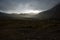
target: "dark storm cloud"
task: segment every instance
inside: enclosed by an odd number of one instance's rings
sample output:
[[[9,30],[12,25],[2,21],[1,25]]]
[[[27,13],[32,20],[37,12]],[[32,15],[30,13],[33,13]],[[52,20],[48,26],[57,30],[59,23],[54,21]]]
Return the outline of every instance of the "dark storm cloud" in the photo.
[[[0,0],[0,11],[11,12],[21,12],[28,9],[31,10],[31,9],[34,10],[46,10],[51,8],[55,5],[60,2],[60,0]]]

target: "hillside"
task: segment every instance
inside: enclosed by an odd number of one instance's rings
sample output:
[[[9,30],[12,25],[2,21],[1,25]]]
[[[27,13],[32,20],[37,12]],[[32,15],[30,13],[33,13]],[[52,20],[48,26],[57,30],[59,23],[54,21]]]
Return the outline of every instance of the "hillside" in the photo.
[[[34,17],[33,20],[32,19],[31,20],[21,20],[21,19],[14,19],[10,17],[13,17],[11,15],[8,15],[8,14],[3,14],[3,13],[0,13],[0,19],[2,19],[3,18],[4,20],[0,20],[0,40],[60,40],[60,20],[58,20],[59,18],[58,17],[60,16],[57,15],[60,13],[60,11],[58,10],[59,9],[59,6],[58,7],[55,7],[57,9],[55,10],[53,7],[52,10],[49,10],[45,12],[42,12],[43,13],[43,19],[45,14],[45,17],[49,17],[47,19],[44,20],[35,20]],[[51,16],[49,16],[50,15],[50,13],[53,13],[54,14],[54,17]],[[40,15],[42,15],[41,13],[38,16],[40,18]],[[49,13],[48,15],[44,13]],[[9,20],[5,20],[5,18]],[[57,20],[55,18],[58,18]],[[56,15],[57,12],[58,14]],[[58,8],[58,9],[57,8]],[[53,11],[52,11],[53,10]],[[37,15],[36,15],[37,16]],[[56,15],[56,16],[55,15]],[[11,18],[11,19],[10,18]]]
[[[46,11],[40,13],[35,17],[42,19],[54,19],[59,20],[60,18],[60,4],[57,4],[57,5],[50,9]]]

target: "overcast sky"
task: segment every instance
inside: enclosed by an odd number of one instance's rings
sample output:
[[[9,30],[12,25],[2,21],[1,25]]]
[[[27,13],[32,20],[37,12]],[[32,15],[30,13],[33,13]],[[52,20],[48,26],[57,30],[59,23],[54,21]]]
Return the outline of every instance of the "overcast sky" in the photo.
[[[23,12],[25,10],[46,10],[51,8],[58,3],[60,3],[60,0],[0,0],[0,11],[9,12]]]

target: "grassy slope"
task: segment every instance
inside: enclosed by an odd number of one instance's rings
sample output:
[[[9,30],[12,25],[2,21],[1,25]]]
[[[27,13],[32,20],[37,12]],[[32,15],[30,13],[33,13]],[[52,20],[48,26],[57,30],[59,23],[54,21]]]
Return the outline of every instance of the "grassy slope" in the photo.
[[[32,20],[28,21],[30,20],[7,20],[3,21],[0,21],[0,40],[30,40],[28,39],[32,40],[36,40],[34,39],[38,40],[36,39],[43,40],[56,39],[57,38],[58,39],[59,38],[57,34],[58,33],[56,30],[57,30],[59,31],[60,27],[59,28],[60,24],[60,21],[54,20],[40,20],[36,21]],[[56,31],[57,33],[54,33]],[[53,35],[54,34],[56,35]],[[49,36],[49,37],[48,38],[48,36]]]

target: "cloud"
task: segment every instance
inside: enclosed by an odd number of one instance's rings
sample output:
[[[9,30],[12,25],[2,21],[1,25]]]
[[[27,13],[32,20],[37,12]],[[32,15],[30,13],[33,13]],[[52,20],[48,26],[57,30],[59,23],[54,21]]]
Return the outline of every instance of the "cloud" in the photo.
[[[0,0],[0,11],[9,12],[23,12],[25,10],[46,10],[52,7],[57,3],[60,2],[59,0]]]

